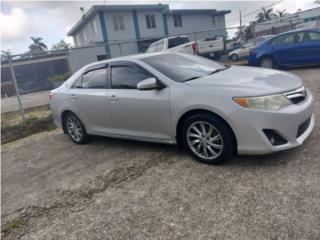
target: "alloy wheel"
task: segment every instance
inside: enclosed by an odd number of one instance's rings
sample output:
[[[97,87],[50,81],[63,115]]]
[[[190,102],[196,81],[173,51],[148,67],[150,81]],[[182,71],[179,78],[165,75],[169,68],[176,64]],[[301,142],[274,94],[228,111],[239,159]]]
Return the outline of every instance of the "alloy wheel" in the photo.
[[[220,156],[223,150],[223,141],[222,137],[220,133],[214,126],[214,125],[208,122],[201,121],[197,121],[190,125],[187,131],[187,142],[190,148],[193,152],[195,154],[201,158],[207,160],[211,160],[215,159]]]
[[[267,58],[265,60],[264,58],[261,62],[261,67],[268,68],[273,68],[273,61],[271,59]]]
[[[81,125],[78,119],[73,116],[69,116],[67,119],[67,129],[69,134],[74,141],[79,142],[82,140],[83,136],[83,130]]]

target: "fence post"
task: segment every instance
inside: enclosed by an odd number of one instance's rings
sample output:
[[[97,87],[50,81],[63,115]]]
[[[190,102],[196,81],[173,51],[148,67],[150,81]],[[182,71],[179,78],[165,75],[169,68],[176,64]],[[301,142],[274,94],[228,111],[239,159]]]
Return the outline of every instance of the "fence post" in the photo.
[[[15,73],[13,67],[12,61],[12,57],[10,54],[8,57],[10,70],[12,78],[14,84],[15,92],[16,90],[16,95],[19,107],[19,110],[21,114],[23,122],[24,120],[25,122],[25,119],[24,110],[23,110],[21,101],[19,89],[18,87],[16,78]]]
[[[122,52],[121,43],[119,43],[119,50],[120,56],[122,56]]]

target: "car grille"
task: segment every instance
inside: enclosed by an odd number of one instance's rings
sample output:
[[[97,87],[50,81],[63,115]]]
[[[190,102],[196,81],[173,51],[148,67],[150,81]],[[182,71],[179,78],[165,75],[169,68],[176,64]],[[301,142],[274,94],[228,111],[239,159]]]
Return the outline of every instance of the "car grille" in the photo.
[[[311,120],[311,118],[308,119],[304,122],[301,124],[300,125],[297,132],[297,137],[295,138],[298,138],[306,131],[310,124]]]
[[[299,104],[299,103],[304,101],[305,100],[307,96],[307,92],[305,88],[303,87],[305,86],[303,86],[299,88],[289,92],[284,93],[285,96],[294,104]]]

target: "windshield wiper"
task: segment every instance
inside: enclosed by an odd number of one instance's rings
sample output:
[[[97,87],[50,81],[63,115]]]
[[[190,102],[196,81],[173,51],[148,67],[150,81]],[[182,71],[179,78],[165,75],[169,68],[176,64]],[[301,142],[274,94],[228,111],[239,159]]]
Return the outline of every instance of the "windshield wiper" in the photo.
[[[190,81],[196,79],[201,78],[201,76],[194,76],[196,77],[192,77],[182,81],[183,82]]]
[[[209,73],[208,75],[211,75],[225,70],[229,68],[230,68],[230,66],[226,66],[225,68],[216,69],[215,71]]]

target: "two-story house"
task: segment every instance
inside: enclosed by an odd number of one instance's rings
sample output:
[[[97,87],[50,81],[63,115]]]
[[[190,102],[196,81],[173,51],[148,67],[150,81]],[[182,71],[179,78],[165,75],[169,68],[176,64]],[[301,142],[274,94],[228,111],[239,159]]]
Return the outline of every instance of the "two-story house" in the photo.
[[[232,12],[228,10],[220,11],[213,9],[170,9],[168,4],[158,4],[154,5],[93,5],[72,28],[67,34],[73,37],[75,47],[81,47],[105,43],[105,55],[97,55],[98,59],[114,57],[142,52],[151,43],[166,36],[179,35],[184,34],[189,35],[193,40],[194,36],[193,32],[198,32],[195,37],[198,39],[215,36],[227,36],[225,20],[225,15]],[[217,30],[208,32],[200,32],[207,30]],[[119,46],[120,42],[128,42]]]

